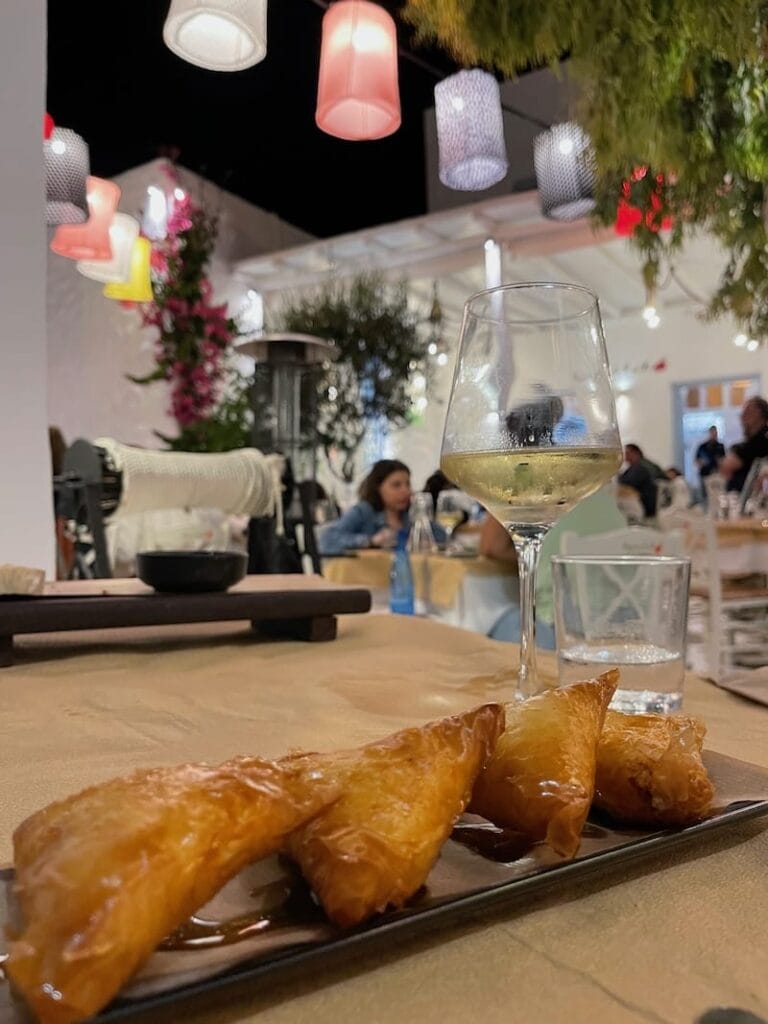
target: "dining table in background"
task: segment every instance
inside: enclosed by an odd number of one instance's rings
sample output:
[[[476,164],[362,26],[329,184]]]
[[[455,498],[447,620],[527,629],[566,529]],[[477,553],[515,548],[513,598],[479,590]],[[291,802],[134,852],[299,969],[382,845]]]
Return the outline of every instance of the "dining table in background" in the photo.
[[[247,623],[150,628],[20,638],[17,661],[0,678],[0,863],[11,861],[11,832],[28,815],[53,800],[132,769],[201,760],[217,762],[243,752],[273,757],[295,748],[326,750],[353,746],[490,701],[512,697],[517,660],[516,647],[428,620],[386,615],[342,616],[337,641],[319,646],[292,641],[253,643]],[[582,881],[562,879],[551,890],[416,938],[398,937],[387,951],[359,956],[277,982],[245,982],[124,1019],[130,1024],[296,1024],[297,1020],[325,1024],[363,1020],[384,1024],[441,1024],[480,1019],[486,1024],[649,1024],[688,1024],[712,1006],[735,1006],[768,1016],[765,934],[768,929],[768,818],[741,822],[630,864],[606,865]],[[709,748],[768,767],[768,711],[689,674],[683,710],[704,717]],[[542,651],[539,667],[548,678],[555,679],[555,659]]]
[[[717,544],[721,571],[728,575],[747,575],[757,573],[768,574],[768,518],[756,516],[721,520],[716,521]]]
[[[509,606],[519,604],[519,584],[515,565],[491,559],[466,551],[454,554],[410,554],[417,598],[424,600],[428,616],[444,623],[487,635]],[[328,582],[368,587],[372,591],[375,610],[382,610],[388,606],[389,574],[394,553],[384,550],[360,550],[353,554],[337,557],[330,556],[323,559],[323,575]]]

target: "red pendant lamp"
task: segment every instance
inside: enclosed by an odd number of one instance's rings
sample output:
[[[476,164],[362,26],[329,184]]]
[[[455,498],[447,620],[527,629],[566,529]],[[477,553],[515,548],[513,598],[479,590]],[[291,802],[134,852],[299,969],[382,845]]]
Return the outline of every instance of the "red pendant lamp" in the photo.
[[[110,237],[110,227],[122,191],[114,182],[91,176],[87,180],[87,193],[89,217],[86,223],[81,225],[62,224],[57,228],[50,245],[51,250],[57,254],[75,260],[111,260],[113,256]]]
[[[49,113],[45,111],[43,118],[43,139],[47,141],[51,138],[55,125],[53,119]]]
[[[401,118],[398,79],[396,27],[391,15],[379,5],[365,0],[337,0],[326,12],[323,18],[316,123],[320,129],[337,138],[356,141],[380,139],[399,129]]]

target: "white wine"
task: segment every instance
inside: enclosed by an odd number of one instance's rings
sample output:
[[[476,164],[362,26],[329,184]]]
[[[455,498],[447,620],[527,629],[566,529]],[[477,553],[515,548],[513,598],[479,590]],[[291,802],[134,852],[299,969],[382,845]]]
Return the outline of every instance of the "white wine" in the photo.
[[[436,522],[444,529],[450,533],[463,522],[464,516],[463,511],[451,512],[442,511],[437,513],[436,518]]]
[[[622,453],[618,447],[547,447],[543,448],[520,448],[508,450],[443,454],[440,468],[456,485],[479,501],[504,525],[529,524],[550,526],[584,498],[594,493],[616,473],[622,463]]]

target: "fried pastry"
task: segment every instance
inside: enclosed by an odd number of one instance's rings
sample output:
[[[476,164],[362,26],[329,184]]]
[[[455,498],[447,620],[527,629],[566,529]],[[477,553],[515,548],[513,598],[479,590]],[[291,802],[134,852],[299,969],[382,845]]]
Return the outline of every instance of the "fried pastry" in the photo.
[[[500,826],[510,827],[534,840],[543,840],[561,856],[573,857],[578,849],[582,828],[591,804],[594,787],[597,744],[606,710],[618,682],[619,674],[615,669],[594,679],[547,691],[518,704],[506,705],[506,729],[499,740],[491,761],[476,781],[469,809]]]
[[[714,789],[701,758],[701,751],[706,729],[702,720],[687,716],[631,715],[608,711],[598,747],[594,805],[621,822],[649,825],[679,826],[698,821],[709,810],[714,794]]]
[[[216,767],[199,763],[140,772],[93,787],[38,812],[21,824],[14,835],[15,891],[24,926],[12,938],[6,969],[15,987],[44,1024],[68,1024],[88,1018],[106,1004],[164,937],[206,902],[246,864],[278,850],[287,834],[338,796],[338,789],[308,757],[283,764],[255,758],[238,758]]]
[[[403,731],[354,751],[333,755],[324,769],[344,787],[339,800],[290,836],[285,850],[296,862],[322,904],[328,917],[339,926],[350,927],[385,909],[401,907],[423,884],[455,822],[466,806],[476,774],[486,762],[503,727],[505,713],[500,705],[486,705],[461,715]]]

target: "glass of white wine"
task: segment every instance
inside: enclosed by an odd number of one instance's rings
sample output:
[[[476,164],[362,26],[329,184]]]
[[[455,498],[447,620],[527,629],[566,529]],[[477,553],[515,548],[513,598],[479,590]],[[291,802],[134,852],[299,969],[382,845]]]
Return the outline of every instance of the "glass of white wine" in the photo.
[[[451,549],[454,531],[469,517],[466,510],[467,496],[463,492],[453,489],[447,489],[439,492],[437,499],[435,518],[437,523],[446,531],[446,551]]]
[[[441,469],[463,491],[473,496],[510,532],[518,557],[520,588],[521,640],[517,695],[521,700],[545,688],[537,676],[535,654],[535,578],[542,537],[563,515],[613,477],[623,462],[602,324],[596,295],[579,285],[545,282],[504,285],[474,295],[465,303],[458,354],[443,437]]]

